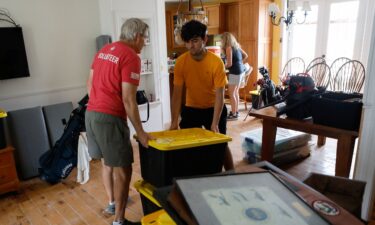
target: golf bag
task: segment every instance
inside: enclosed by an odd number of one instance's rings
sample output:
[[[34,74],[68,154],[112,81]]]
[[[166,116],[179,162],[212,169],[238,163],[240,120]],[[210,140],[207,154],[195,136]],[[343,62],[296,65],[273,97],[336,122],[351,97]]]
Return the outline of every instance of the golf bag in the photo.
[[[39,174],[40,178],[45,181],[52,184],[60,182],[60,180],[66,178],[77,164],[77,154],[78,142],[79,136],[81,131],[85,131],[85,115],[86,107],[88,100],[88,94],[82,99],[81,99],[77,108],[73,110],[68,121],[65,126],[63,134],[58,141],[54,144],[53,148],[49,150],[45,153],[39,158],[39,165],[40,163]]]
[[[264,106],[266,106],[282,99],[279,92],[274,83],[270,78],[268,70],[264,67],[261,67],[257,70],[259,70],[259,72],[262,76],[262,78],[258,79],[257,84],[258,85],[261,87],[260,92],[261,98],[263,101]]]

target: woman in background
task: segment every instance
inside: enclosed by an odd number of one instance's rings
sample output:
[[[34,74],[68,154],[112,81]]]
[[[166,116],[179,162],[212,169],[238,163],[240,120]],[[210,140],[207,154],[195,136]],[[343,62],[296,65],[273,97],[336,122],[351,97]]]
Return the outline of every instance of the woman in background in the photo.
[[[246,72],[247,72],[244,63],[248,56],[241,48],[235,37],[229,32],[222,33],[222,51],[225,55],[226,60],[225,67],[229,70],[228,83],[228,93],[230,98],[231,110],[227,117],[227,120],[238,120],[239,91],[239,87],[242,80]]]

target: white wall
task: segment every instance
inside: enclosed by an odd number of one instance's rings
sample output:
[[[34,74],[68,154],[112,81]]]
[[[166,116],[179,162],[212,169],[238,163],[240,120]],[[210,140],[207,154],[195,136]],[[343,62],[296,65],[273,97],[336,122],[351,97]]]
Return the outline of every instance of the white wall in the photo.
[[[160,98],[162,110],[162,123],[164,129],[168,128],[170,123],[170,107],[169,84],[169,75],[167,67],[167,55],[165,15],[164,0],[136,0],[138,1],[130,0],[99,0],[101,33],[111,35],[113,40],[118,40],[118,33],[115,26],[118,15],[126,16],[127,13],[131,17],[142,17],[146,15],[148,17],[151,15],[154,27],[154,35],[152,37],[157,45],[153,46],[156,56],[153,62],[153,65],[158,67],[154,70],[156,78],[155,83],[157,90],[157,98]],[[150,115],[151,118],[154,115]]]
[[[367,182],[365,194],[363,199],[362,212],[362,218],[367,220],[371,218],[373,210],[375,194],[375,163],[374,165],[375,157],[374,147],[375,145],[375,134],[374,130],[375,110],[375,89],[373,88],[375,84],[375,76],[374,78],[375,70],[375,14],[372,13],[367,14],[368,20],[366,24],[366,28],[373,31],[371,33],[367,31],[369,37],[365,37],[370,43],[367,44],[368,48],[364,57],[368,59],[367,63],[365,84],[364,93],[364,100],[363,115],[361,127],[361,133],[359,141],[358,156],[356,160],[356,165],[354,177],[355,179],[362,180]],[[371,0],[372,4],[371,8],[374,9],[374,2]]]
[[[93,57],[96,50],[95,43],[95,39],[100,33],[99,6],[97,1],[89,0],[34,0],[30,1],[24,0],[1,0],[0,7],[8,10],[15,21],[22,26],[30,72],[30,77],[5,80],[0,81],[0,107],[8,111],[40,105],[45,105],[68,101],[75,103],[84,96],[86,91],[85,84]],[[0,22],[0,26],[9,26],[9,24]]]

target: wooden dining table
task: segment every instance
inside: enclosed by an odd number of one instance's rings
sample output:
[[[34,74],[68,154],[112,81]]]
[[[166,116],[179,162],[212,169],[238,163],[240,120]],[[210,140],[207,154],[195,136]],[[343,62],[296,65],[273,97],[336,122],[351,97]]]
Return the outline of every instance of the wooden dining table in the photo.
[[[276,116],[277,111],[274,105],[257,110],[254,109],[250,111],[249,115],[263,120],[262,142],[261,153],[261,160],[272,161],[274,152],[277,127],[300,131],[312,134],[318,135],[318,145],[324,144],[324,138],[327,137],[337,139],[335,174],[336,176],[349,177],[355,142],[355,141],[358,136],[358,132],[331,127],[322,125],[314,124],[311,119],[303,120],[294,119],[283,116],[280,117]]]

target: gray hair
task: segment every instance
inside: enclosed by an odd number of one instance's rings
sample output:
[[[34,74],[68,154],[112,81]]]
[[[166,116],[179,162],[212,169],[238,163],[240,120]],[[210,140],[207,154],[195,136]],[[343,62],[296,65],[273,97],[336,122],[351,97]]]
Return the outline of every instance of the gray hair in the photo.
[[[123,24],[121,28],[121,32],[120,39],[123,40],[129,41],[133,41],[136,39],[136,35],[139,34],[143,36],[147,35],[148,27],[148,25],[140,19],[136,18],[129,18],[131,19],[127,19]]]

